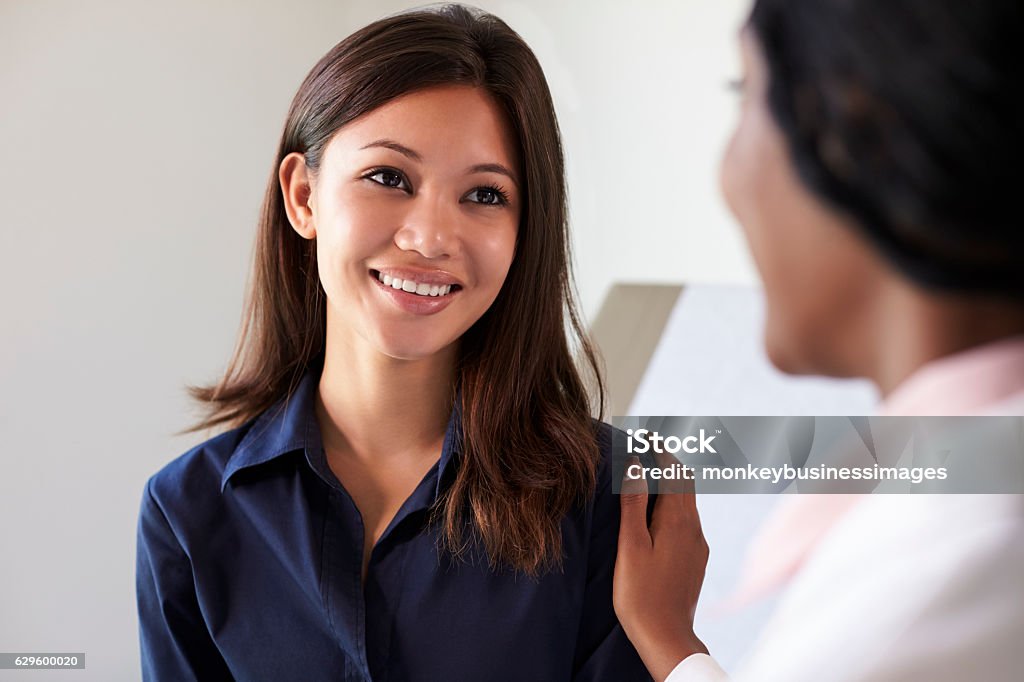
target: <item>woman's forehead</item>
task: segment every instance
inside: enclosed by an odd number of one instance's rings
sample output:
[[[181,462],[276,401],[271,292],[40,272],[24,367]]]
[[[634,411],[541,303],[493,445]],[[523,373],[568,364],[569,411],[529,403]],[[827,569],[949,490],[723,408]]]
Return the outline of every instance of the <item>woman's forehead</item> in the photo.
[[[335,133],[328,147],[353,159],[354,155],[385,151],[402,155],[417,163],[439,166],[469,167],[487,164],[498,164],[513,169],[517,167],[517,140],[502,108],[485,89],[465,85],[449,85],[416,91],[396,98],[344,125]]]

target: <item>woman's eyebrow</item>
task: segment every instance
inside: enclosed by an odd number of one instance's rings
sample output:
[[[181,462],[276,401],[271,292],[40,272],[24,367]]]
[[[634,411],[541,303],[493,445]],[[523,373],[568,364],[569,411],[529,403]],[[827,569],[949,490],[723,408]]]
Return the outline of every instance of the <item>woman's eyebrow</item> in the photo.
[[[359,149],[366,149],[376,147],[387,148],[402,154],[411,159],[418,162],[422,162],[422,156],[417,152],[391,139],[384,138],[368,143]],[[467,174],[488,172],[501,174],[506,176],[518,187],[519,183],[514,173],[505,166],[499,163],[485,163],[473,165],[466,170]]]
[[[415,151],[393,140],[387,139],[379,139],[360,148],[365,149],[376,147],[380,147],[387,148],[402,154],[411,159],[418,162],[422,161],[421,155]]]
[[[472,166],[466,170],[466,174],[486,172],[502,174],[508,177],[518,187],[519,184],[514,174],[504,165],[497,163],[486,163]]]

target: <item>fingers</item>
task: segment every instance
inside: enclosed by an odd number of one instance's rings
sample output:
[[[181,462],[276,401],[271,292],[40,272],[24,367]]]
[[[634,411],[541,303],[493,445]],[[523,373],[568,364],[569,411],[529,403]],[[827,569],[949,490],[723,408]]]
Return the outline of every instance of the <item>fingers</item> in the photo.
[[[661,480],[658,487],[659,499],[664,499],[668,505],[679,509],[683,512],[697,514],[695,498],[695,481],[691,478],[678,477],[678,478]],[[657,465],[666,471],[673,465],[680,463],[672,455],[657,451],[654,455]]]
[[[638,458],[632,457],[627,463],[626,471],[622,481],[620,498],[621,512],[619,535],[619,545],[621,553],[623,547],[638,543],[649,547],[651,543],[650,535],[648,530],[646,513],[648,501],[647,484],[645,480],[641,478],[635,479],[630,477],[630,467],[639,464]]]
[[[671,495],[675,495],[687,492],[693,492],[693,481],[680,477],[678,478],[665,478],[658,481],[658,490],[659,496],[662,494]],[[676,467],[680,466],[681,462],[672,455],[665,452],[655,451],[653,454],[656,466],[665,471],[669,471]]]
[[[689,479],[679,478],[659,482],[659,493],[651,520],[650,533],[653,542],[657,543],[658,536],[663,533],[674,534],[684,532],[703,535],[696,503],[695,482]],[[671,463],[676,461],[670,454],[656,453],[655,458],[660,467],[667,468]]]

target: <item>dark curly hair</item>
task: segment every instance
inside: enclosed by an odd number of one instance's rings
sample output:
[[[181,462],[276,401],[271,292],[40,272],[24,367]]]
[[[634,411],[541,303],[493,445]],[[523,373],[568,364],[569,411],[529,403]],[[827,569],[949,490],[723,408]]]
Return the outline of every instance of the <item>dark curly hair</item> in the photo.
[[[1018,300],[1024,295],[1024,268],[1019,261],[1024,249],[1024,232],[1016,210],[1024,134],[1024,93],[1020,65],[1024,34],[1024,4],[1018,0],[757,0],[748,23],[764,54],[769,74],[768,105],[785,138],[800,177],[811,191],[851,217],[867,238],[904,274],[926,288],[968,293],[992,294]]]

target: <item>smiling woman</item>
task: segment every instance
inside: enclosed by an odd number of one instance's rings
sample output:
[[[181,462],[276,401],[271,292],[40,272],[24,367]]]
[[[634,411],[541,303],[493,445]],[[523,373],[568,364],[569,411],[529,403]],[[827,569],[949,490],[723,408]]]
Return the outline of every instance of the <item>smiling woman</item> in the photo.
[[[466,85],[434,86],[399,97],[344,126],[327,145],[318,170],[308,169],[302,154],[293,151],[281,162],[280,175],[289,221],[304,239],[316,239],[320,276],[330,305],[326,308],[329,346],[332,333],[354,335],[375,354],[411,360],[456,350],[452,344],[489,309],[501,289],[513,259],[521,207],[513,170],[518,164],[517,145],[499,105],[484,89]]]
[[[614,616],[610,592],[619,512],[610,491],[609,430],[590,418],[603,399],[593,352],[581,331],[572,299],[561,144],[550,95],[537,59],[517,34],[493,15],[450,6],[387,17],[351,35],[325,55],[303,82],[290,108],[262,208],[248,309],[235,356],[219,383],[193,391],[208,411],[198,428],[226,425],[231,429],[193,449],[149,479],[139,524],[137,584],[145,679],[543,680],[647,679],[641,663]],[[593,402],[571,354],[568,329],[597,385]]]

